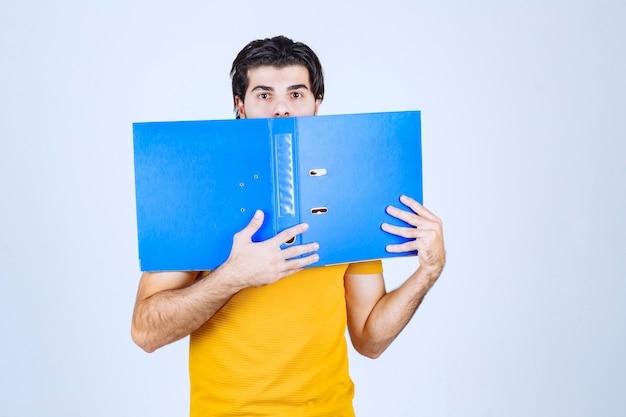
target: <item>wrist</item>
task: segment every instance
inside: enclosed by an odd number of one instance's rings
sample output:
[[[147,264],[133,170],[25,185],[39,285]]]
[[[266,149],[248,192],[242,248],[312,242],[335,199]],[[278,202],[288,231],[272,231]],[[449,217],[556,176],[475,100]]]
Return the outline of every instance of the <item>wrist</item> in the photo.
[[[233,295],[247,287],[241,279],[241,274],[236,273],[229,260],[225,261],[225,262],[212,272],[211,277],[216,285],[218,285],[224,291]]]
[[[418,276],[419,276],[424,280],[429,282],[431,287],[442,273],[444,265],[443,264],[439,265],[420,264],[419,268],[416,272]]]

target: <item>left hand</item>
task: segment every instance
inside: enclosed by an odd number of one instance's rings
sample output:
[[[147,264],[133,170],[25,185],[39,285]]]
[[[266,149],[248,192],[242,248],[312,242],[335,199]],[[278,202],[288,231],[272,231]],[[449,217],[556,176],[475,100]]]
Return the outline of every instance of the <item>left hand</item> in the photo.
[[[420,266],[433,272],[438,275],[442,270],[445,263],[445,253],[443,237],[442,222],[440,219],[412,198],[403,195],[399,198],[402,203],[411,209],[411,211],[406,211],[389,205],[386,210],[388,214],[407,223],[414,227],[406,227],[391,225],[387,223],[382,223],[382,229],[387,232],[404,238],[413,239],[401,244],[389,245],[385,249],[391,253],[413,251],[417,250]]]

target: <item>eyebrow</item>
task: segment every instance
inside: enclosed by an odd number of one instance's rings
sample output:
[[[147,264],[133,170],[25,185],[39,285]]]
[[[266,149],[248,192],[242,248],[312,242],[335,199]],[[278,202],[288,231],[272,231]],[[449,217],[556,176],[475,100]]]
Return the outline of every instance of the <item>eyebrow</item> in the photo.
[[[287,89],[288,91],[300,89],[304,89],[308,90],[308,89],[307,85],[303,84],[298,84],[290,86]]]
[[[249,91],[253,92],[258,90],[265,91],[272,91],[276,90],[272,87],[263,85],[258,85],[256,86]],[[304,89],[308,90],[308,86],[305,84],[296,84],[288,87],[287,86],[287,91],[290,91],[300,89]]]

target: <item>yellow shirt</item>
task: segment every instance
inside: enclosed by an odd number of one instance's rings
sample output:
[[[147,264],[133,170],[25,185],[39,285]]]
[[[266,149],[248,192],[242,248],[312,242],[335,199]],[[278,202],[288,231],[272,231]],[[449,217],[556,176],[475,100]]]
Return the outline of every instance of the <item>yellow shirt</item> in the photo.
[[[343,277],[345,273],[370,274],[382,272],[382,263],[378,261],[306,269],[268,286],[243,290],[237,294],[210,320],[191,335],[189,363],[191,390],[191,416],[313,416],[354,417],[352,403],[354,387],[348,373],[347,345],[345,340],[346,320],[345,294]]]

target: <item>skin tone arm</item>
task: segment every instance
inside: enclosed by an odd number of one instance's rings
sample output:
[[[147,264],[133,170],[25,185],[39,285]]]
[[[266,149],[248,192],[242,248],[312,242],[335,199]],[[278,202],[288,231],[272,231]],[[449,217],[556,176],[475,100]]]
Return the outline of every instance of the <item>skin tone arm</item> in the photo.
[[[420,266],[400,287],[393,291],[386,292],[382,274],[347,274],[345,278],[346,300],[348,319],[348,328],[353,345],[358,352],[370,358],[378,358],[397,336],[410,320],[426,295],[441,274],[445,263],[442,221],[416,201],[403,195],[400,201],[412,210],[410,212],[393,207],[386,209],[389,214],[407,223],[413,227],[402,227],[385,224],[381,227],[388,233],[412,239],[404,244],[387,246],[387,251],[391,252],[418,251]]]
[[[318,250],[317,243],[292,246],[282,250],[280,245],[307,230],[309,225],[300,224],[290,228],[263,242],[253,242],[252,237],[261,226],[264,218],[263,211],[257,211],[249,224],[234,236],[233,243],[229,258],[219,267],[207,276],[197,279],[198,272],[174,272],[144,273],[141,278],[133,315],[131,333],[133,340],[147,352],[152,352],[158,348],[189,335],[208,320],[235,294],[244,288],[267,285],[299,271],[306,266],[318,261],[318,254],[311,254],[301,258],[291,259]]]

